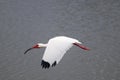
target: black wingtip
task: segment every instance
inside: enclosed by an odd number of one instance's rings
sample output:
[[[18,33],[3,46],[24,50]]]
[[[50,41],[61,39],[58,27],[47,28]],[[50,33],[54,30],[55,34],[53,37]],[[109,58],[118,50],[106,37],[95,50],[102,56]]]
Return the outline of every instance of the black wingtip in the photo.
[[[52,65],[52,67],[56,66],[56,60]]]
[[[42,68],[46,68],[45,69],[50,67],[50,64],[47,62],[43,60],[42,59],[41,64]]]

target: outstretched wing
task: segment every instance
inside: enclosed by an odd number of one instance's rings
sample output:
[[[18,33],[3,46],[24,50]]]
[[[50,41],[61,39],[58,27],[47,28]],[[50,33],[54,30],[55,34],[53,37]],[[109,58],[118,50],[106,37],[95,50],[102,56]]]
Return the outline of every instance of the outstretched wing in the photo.
[[[49,39],[48,45],[43,56],[41,64],[43,68],[49,68],[50,66],[54,66],[59,63],[59,62],[62,58],[68,49],[72,47],[73,43],[72,45],[72,42],[64,40],[52,39],[50,41]]]

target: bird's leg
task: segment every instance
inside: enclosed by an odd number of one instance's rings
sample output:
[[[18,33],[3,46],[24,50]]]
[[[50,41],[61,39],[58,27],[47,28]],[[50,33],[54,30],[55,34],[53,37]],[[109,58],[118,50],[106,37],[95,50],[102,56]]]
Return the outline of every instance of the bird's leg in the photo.
[[[87,50],[91,50],[85,46],[82,45],[78,43],[72,43],[75,45],[81,48],[82,49]]]

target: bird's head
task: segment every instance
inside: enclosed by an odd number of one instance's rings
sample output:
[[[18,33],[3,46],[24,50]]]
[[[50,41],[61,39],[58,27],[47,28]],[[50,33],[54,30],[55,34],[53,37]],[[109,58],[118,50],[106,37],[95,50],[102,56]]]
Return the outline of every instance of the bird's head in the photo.
[[[42,48],[47,46],[47,44],[39,43],[36,44],[30,48],[25,51],[24,54],[25,54],[29,51],[33,49],[37,49]]]

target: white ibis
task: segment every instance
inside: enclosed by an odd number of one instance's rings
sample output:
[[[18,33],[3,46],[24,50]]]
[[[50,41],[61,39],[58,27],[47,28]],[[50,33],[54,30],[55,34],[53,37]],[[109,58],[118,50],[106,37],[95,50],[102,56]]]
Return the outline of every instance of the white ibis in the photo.
[[[47,44],[38,43],[31,48],[30,48],[27,50],[26,50],[24,54],[26,54],[29,50],[37,48],[41,48],[46,47],[45,53],[44,53],[41,63],[42,68],[46,68],[45,69],[50,67],[51,65],[52,67],[59,63],[62,58],[68,49],[72,47],[73,45],[77,46],[82,49],[86,50],[90,50],[90,49],[82,45],[82,43],[75,39],[63,36],[57,36],[59,37],[55,37],[49,40]]]

